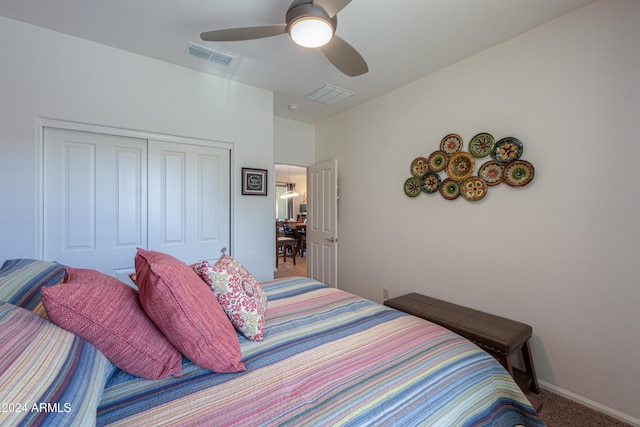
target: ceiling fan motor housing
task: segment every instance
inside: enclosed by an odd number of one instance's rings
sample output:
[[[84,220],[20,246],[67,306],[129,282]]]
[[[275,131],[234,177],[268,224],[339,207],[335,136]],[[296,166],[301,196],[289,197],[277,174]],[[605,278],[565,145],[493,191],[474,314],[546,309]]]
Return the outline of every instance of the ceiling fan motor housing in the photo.
[[[337,15],[331,18],[325,10],[319,7],[313,5],[313,2],[308,0],[295,0],[290,6],[286,14],[287,33],[289,33],[292,26],[298,21],[302,19],[311,19],[309,18],[321,19],[327,22],[331,27],[334,34],[337,26]]]

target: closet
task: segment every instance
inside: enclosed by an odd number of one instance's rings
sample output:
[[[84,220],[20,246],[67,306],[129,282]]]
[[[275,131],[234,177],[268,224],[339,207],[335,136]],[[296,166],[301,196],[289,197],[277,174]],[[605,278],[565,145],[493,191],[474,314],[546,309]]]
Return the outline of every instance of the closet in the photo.
[[[166,252],[188,263],[206,259],[217,260],[222,249],[230,247],[230,144],[175,138],[145,138],[45,127],[44,132],[42,199],[43,203],[42,240],[43,258],[76,267],[95,269],[127,281],[129,273],[134,272],[134,255],[137,247]]]

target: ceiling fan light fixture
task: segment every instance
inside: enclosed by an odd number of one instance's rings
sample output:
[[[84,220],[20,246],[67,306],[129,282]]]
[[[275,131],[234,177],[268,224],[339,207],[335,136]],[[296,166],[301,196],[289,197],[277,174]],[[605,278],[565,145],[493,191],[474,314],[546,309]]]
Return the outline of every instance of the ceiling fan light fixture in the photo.
[[[309,48],[320,48],[322,54],[340,71],[344,74],[351,77],[358,76],[368,72],[368,67],[365,60],[351,45],[335,34],[337,26],[337,13],[349,4],[351,0],[293,0],[286,13],[284,24],[225,29],[209,31],[201,33],[201,40],[215,42],[249,40],[259,39],[287,34],[298,45]]]
[[[289,33],[293,41],[298,45],[309,48],[315,48],[323,46],[329,42],[332,38],[334,33],[334,28],[332,22],[322,17],[312,16],[306,16],[298,19],[291,23],[289,29]]]

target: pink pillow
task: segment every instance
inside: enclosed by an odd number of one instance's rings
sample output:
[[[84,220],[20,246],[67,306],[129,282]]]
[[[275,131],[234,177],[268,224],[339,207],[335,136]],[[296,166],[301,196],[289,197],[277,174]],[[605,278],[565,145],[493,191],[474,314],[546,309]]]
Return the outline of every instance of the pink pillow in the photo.
[[[170,255],[139,248],[135,258],[136,282],[139,289],[141,303],[148,315],[169,340],[188,358],[198,366],[217,372],[236,372],[244,370],[238,337],[232,325],[212,292],[190,267]]]
[[[43,305],[49,317],[54,323],[92,343],[116,366],[126,372],[148,379],[157,379],[169,376],[182,376],[181,367],[182,357],[178,350],[170,343],[147,316],[142,307],[136,291],[115,278],[94,270],[67,268],[64,284],[41,288]]]
[[[211,288],[225,312],[235,327],[250,340],[262,341],[265,327],[265,314],[267,307],[267,297],[260,284],[243,265],[228,255],[224,255],[211,267],[207,261],[194,265],[194,270]]]

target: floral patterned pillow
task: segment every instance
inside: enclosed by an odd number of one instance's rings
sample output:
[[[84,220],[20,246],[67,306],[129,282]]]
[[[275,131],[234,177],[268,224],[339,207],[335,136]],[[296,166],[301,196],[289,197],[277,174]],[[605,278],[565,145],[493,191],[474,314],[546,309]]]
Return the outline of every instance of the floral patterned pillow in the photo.
[[[212,266],[206,261],[193,266],[194,270],[212,289],[218,300],[234,326],[248,339],[256,341],[262,341],[265,327],[265,314],[267,306],[267,297],[260,284],[241,264],[230,256],[225,254]]]

